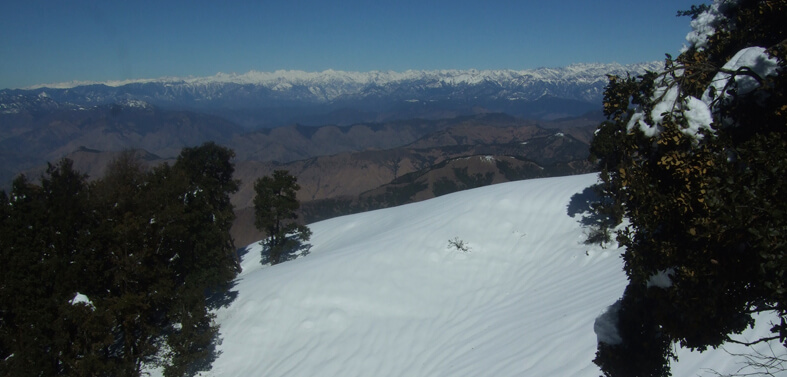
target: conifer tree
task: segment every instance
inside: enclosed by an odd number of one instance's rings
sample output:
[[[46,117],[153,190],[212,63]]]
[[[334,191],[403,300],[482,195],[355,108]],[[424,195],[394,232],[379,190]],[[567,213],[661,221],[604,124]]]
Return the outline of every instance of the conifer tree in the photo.
[[[311,233],[308,227],[297,223],[297,211],[300,205],[296,197],[297,191],[301,188],[297,183],[297,178],[291,175],[285,170],[275,170],[273,175],[259,178],[254,184],[255,194],[254,202],[255,214],[255,226],[259,229],[266,232],[269,252],[269,260],[271,264],[276,264],[281,262],[282,253],[302,241],[308,241]]]
[[[104,280],[99,284],[107,293],[96,292],[94,302],[97,312],[105,312],[112,320],[113,343],[109,358],[114,361],[116,373],[133,376],[138,375],[144,361],[149,360],[158,352],[157,343],[161,336],[161,327],[166,324],[164,315],[174,293],[172,279],[166,268],[167,251],[161,249],[155,219],[160,207],[158,200],[151,200],[152,192],[157,190],[150,174],[145,172],[131,152],[126,152],[110,164],[104,177],[94,185],[96,212],[100,214],[102,221],[95,233],[102,252],[94,263],[94,268],[101,268]]]
[[[53,375],[57,372],[57,362],[48,353],[54,346],[51,324],[55,317],[56,299],[50,297],[51,282],[40,282],[37,276],[45,272],[47,242],[43,230],[46,226],[46,214],[40,187],[33,185],[23,174],[13,181],[11,190],[4,204],[2,227],[0,231],[0,270],[0,321],[1,341],[3,345],[0,366],[0,375],[30,375],[38,373]]]
[[[0,193],[0,291],[0,375],[39,376],[72,375],[110,376],[139,376],[145,363],[162,365],[167,376],[193,375],[211,364],[217,332],[206,298],[212,291],[222,291],[234,277],[238,266],[229,230],[233,215],[228,195],[238,189],[233,179],[232,150],[210,143],[185,150],[173,166],[165,165],[147,172],[129,151],[110,164],[104,177],[88,185],[85,176],[73,170],[72,162],[64,159],[49,168],[38,185],[21,176],[15,180],[9,193]],[[77,297],[87,297],[90,302],[76,302]]]
[[[65,375],[92,374],[104,368],[105,364],[97,365],[86,353],[107,344],[106,331],[99,333],[94,326],[98,321],[93,319],[93,311],[76,308],[70,302],[86,283],[84,272],[91,260],[83,257],[82,250],[89,248],[95,219],[89,208],[89,192],[85,176],[74,171],[70,160],[65,159],[48,167],[39,187],[21,176],[15,180],[9,197],[3,194],[3,208],[0,226],[0,252],[4,261],[0,287],[0,315],[3,361],[0,365],[2,375]]]
[[[233,241],[229,233],[235,215],[228,195],[238,190],[238,182],[232,179],[234,167],[231,161],[234,156],[233,151],[210,142],[198,147],[183,149],[172,169],[162,173],[170,189],[177,188],[171,193],[181,193],[174,197],[169,193],[167,220],[161,219],[170,224],[166,230],[167,238],[179,241],[170,246],[175,253],[169,263],[174,274],[176,298],[168,315],[172,317],[167,340],[169,346],[171,363],[165,370],[166,376],[190,375],[197,372],[205,358],[212,358],[211,348],[218,331],[212,322],[213,314],[208,311],[206,292],[225,289],[240,269]]]

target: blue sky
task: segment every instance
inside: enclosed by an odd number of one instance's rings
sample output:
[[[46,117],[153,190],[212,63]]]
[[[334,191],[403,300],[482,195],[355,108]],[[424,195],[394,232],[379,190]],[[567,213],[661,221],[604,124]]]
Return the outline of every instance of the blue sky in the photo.
[[[500,1],[387,0],[363,1],[276,0],[211,2],[205,1],[114,1],[6,0],[0,3],[0,88],[18,88],[37,84],[82,80],[102,81],[169,76],[207,76],[222,72],[272,71],[282,69],[317,71],[329,69],[352,71],[426,69],[524,69],[565,66],[573,63],[616,62],[623,64],[663,59],[665,53],[677,54],[690,27],[688,17],[675,17],[676,12],[702,2],[698,0]]]

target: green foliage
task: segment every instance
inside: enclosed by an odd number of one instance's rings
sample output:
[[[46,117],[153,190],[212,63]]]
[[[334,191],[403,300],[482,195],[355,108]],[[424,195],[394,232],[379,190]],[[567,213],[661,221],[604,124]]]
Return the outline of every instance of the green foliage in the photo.
[[[680,17],[688,16],[693,20],[698,18],[700,14],[709,10],[710,6],[707,4],[702,4],[700,5],[691,5],[691,8],[689,10],[679,11],[677,12],[677,16]]]
[[[719,346],[753,324],[752,313],[774,311],[784,319],[787,315],[785,292],[787,206],[783,199],[787,191],[782,179],[787,171],[787,118],[785,49],[787,1],[743,1],[724,6],[715,31],[703,49],[690,48],[675,59],[667,57],[663,72],[625,78],[611,77],[605,95],[604,109],[609,121],[601,124],[591,146],[591,159],[599,164],[603,184],[600,192],[611,201],[605,208],[625,216],[630,224],[617,237],[620,244],[627,247],[622,259],[631,285],[627,292],[652,307],[652,318],[668,340],[698,350]],[[700,98],[716,75],[735,53],[750,46],[765,46],[769,55],[777,59],[780,69],[775,75],[760,77],[751,66],[726,73],[733,77],[752,77],[758,84],[752,92],[740,92],[734,80],[729,80],[723,91],[715,94],[711,103],[712,128],[692,132],[685,104],[692,98]],[[609,376],[629,375],[607,368],[613,355],[606,345],[600,345],[597,362]],[[678,100],[663,114],[654,114],[653,110],[664,97],[659,94],[677,88]],[[671,270],[671,286],[645,288],[653,275]],[[778,339],[786,344],[787,329],[783,322],[773,327],[774,336],[754,341]],[[654,130],[647,134],[632,120],[635,116]],[[665,358],[670,356],[659,351],[643,351]]]
[[[660,330],[655,313],[654,307],[656,303],[652,301],[642,292],[644,287],[637,285],[629,285],[626,289],[623,296],[611,309],[617,311],[618,324],[617,329],[621,342],[616,344],[599,343],[597,352],[594,361],[604,372],[606,376],[670,377],[671,376],[669,360],[675,357],[670,338]]]
[[[0,275],[0,375],[59,375],[138,376],[144,362],[159,362],[168,376],[192,375],[210,360],[211,345],[215,342],[216,330],[206,306],[205,291],[225,285],[234,278],[237,265],[228,229],[233,217],[228,195],[238,188],[232,178],[231,151],[211,143],[200,147],[185,149],[173,167],[166,165],[149,172],[144,170],[131,153],[125,153],[110,165],[104,178],[88,184],[85,176],[73,171],[71,161],[65,159],[50,167],[37,185],[22,176],[16,179],[9,194],[0,195],[0,256],[4,261]],[[71,303],[77,292],[90,298],[91,304]],[[161,353],[163,344],[168,344],[169,353]]]
[[[269,250],[268,261],[272,264],[281,263],[283,254],[295,248],[302,243],[309,240],[311,233],[307,227],[296,222],[298,217],[296,211],[301,207],[296,196],[300,187],[297,183],[297,178],[291,175],[285,170],[275,170],[273,175],[259,178],[254,184],[255,194],[254,202],[255,214],[255,226],[259,229],[265,231],[268,237],[267,244]]]
[[[174,321],[167,338],[168,351],[167,358],[172,362],[164,368],[164,375],[168,377],[183,376],[192,376],[201,370],[207,370],[216,357],[215,350],[215,339],[219,330],[212,322],[214,315],[209,313],[204,301],[204,295],[192,289],[185,288],[178,296],[178,303],[170,313]]]
[[[194,148],[184,148],[170,171],[158,173],[171,182],[167,187],[169,191],[166,209],[172,210],[163,216],[162,239],[178,241],[165,246],[170,249],[169,269],[174,272],[175,299],[168,315],[170,332],[167,341],[170,351],[171,364],[165,368],[165,376],[192,375],[205,365],[201,362],[212,357],[211,348],[218,330],[212,323],[213,315],[206,310],[207,303],[205,293],[212,288],[226,286],[240,269],[235,247],[229,232],[235,215],[228,196],[238,190],[238,182],[232,179],[234,168],[231,162],[235,152],[210,142]]]

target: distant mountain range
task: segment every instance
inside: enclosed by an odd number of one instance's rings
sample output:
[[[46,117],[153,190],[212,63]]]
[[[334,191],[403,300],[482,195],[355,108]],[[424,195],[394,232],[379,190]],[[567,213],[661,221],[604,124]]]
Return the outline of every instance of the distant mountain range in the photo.
[[[458,70],[383,72],[345,72],[341,71],[305,72],[300,71],[250,72],[243,74],[219,74],[208,77],[170,78],[101,82],[75,82],[41,85],[26,89],[7,89],[0,91],[0,113],[8,114],[57,109],[84,109],[94,106],[117,104],[142,107],[153,105],[164,109],[196,111],[220,116],[248,128],[273,127],[287,124],[320,125],[331,124],[340,125],[417,118],[433,119],[490,112],[503,112],[523,118],[548,120],[579,115],[599,110],[608,75],[640,74],[648,70],[658,70],[661,63],[651,62],[631,65],[609,64],[578,64],[560,68],[542,68],[531,70]]]
[[[421,200],[461,190],[505,181],[589,172],[594,168],[586,161],[593,132],[602,120],[601,99],[608,75],[640,74],[660,67],[656,62],[626,66],[611,64],[581,64],[562,68],[521,71],[422,71],[361,73],[328,71],[317,73],[286,71],[193,78],[172,78],[123,82],[55,84],[26,89],[0,89],[0,189],[6,188],[19,172],[36,179],[47,166],[65,156],[73,160],[77,169],[95,178],[102,176],[108,163],[122,150],[135,149],[139,159],[149,166],[172,162],[182,148],[212,141],[235,150],[236,178],[241,181],[240,191],[231,198],[238,216],[232,232],[239,245],[263,237],[253,226],[253,181],[280,168],[298,176],[303,219],[309,221]]]

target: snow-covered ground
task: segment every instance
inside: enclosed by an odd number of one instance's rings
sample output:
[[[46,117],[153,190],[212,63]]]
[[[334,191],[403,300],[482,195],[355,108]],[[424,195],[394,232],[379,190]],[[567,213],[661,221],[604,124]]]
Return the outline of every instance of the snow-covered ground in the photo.
[[[260,265],[260,244],[249,245],[243,261],[243,272],[236,281],[237,299],[217,313],[221,336],[220,355],[206,376],[574,376],[598,377],[601,371],[592,363],[596,348],[595,319],[620,297],[626,284],[619,249],[583,245],[584,233],[577,219],[568,216],[570,197],[596,182],[596,174],[506,183],[448,195],[420,203],[327,220],[312,225],[311,253],[300,258],[271,267]],[[720,372],[735,372],[739,361],[721,350],[699,354],[679,350],[680,362],[673,364],[673,376],[713,375],[706,367]],[[466,252],[449,245],[449,239],[469,246]],[[767,321],[756,330],[768,332]]]

